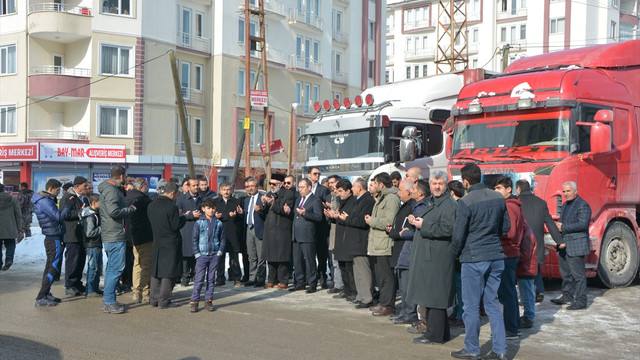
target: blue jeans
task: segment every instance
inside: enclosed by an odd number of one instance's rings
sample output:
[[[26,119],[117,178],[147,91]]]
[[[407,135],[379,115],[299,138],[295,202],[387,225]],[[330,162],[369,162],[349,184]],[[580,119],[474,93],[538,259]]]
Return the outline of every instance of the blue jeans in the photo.
[[[498,298],[503,307],[503,314],[506,333],[511,334],[517,334],[520,330],[520,319],[518,303],[518,296],[516,288],[516,268],[518,263],[519,257],[504,259],[504,267],[498,292]]]
[[[542,265],[538,264],[538,272],[535,278],[535,294],[544,294],[544,285],[541,270],[541,266]]]
[[[117,242],[106,242],[102,244],[107,255],[107,263],[104,278],[104,290],[103,299],[105,304],[112,304],[116,302],[116,285],[125,267],[126,249],[126,241],[121,241]]]
[[[216,254],[212,255],[201,255],[196,260],[194,285],[192,293],[191,300],[195,302],[199,301],[201,290],[206,280],[205,296],[205,300],[212,300],[215,286],[216,276],[216,272],[218,268],[219,261],[224,259]]]
[[[462,296],[464,304],[464,311],[463,318],[465,325],[465,350],[474,354],[481,354],[479,343],[480,321],[479,311],[480,299],[482,298],[485,311],[489,317],[492,336],[492,350],[497,354],[506,354],[507,350],[506,339],[503,317],[500,308],[497,296],[501,275],[504,269],[504,260],[499,260],[471,263],[462,263],[461,280],[462,278]]]
[[[535,288],[534,284],[535,282],[534,278],[526,279],[521,278],[517,280],[517,281],[520,292],[520,296],[524,309],[524,317],[534,322],[535,314]]]
[[[99,286],[100,278],[102,274],[103,266],[103,262],[102,247],[95,247],[93,248],[86,248],[87,264],[86,287],[86,294],[99,290]]]

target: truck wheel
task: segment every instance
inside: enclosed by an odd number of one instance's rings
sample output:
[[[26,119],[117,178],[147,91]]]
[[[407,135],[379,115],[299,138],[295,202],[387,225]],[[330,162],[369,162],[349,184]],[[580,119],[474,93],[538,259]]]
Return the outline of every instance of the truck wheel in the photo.
[[[638,243],[635,234],[628,226],[621,222],[613,222],[606,229],[602,243],[597,274],[599,279],[603,285],[609,288],[624,287],[628,285],[633,281],[638,270],[639,259],[638,248]]]

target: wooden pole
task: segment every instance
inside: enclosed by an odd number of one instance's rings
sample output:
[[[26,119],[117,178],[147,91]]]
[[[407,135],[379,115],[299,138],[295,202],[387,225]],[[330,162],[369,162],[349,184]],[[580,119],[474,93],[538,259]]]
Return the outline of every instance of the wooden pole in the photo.
[[[175,92],[176,94],[177,103],[183,138],[190,177],[190,178],[195,179],[196,177],[192,154],[191,143],[186,120],[186,114],[178,72],[176,64],[175,51],[170,51],[169,56],[170,60]]]

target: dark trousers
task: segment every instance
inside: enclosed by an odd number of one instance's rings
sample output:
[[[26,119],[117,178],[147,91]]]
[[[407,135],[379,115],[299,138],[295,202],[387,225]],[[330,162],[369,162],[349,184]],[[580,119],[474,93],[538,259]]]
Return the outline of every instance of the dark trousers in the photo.
[[[243,274],[241,280],[242,282],[247,281],[249,280],[250,270],[250,263],[248,255],[246,252],[241,252],[242,258],[242,264]]]
[[[65,286],[67,289],[72,287],[81,288],[82,286],[82,274],[86,260],[86,253],[82,242],[66,242],[65,259]]]
[[[216,272],[220,261],[222,257],[215,254],[211,255],[201,255],[196,260],[194,286],[191,298],[191,301],[195,302],[199,301],[201,290],[206,280],[205,300],[212,300],[215,286]]]
[[[49,295],[50,289],[55,277],[60,274],[60,269],[62,258],[62,245],[60,239],[49,237],[45,237],[44,244],[47,258],[42,280],[41,287],[36,299],[37,300]]]
[[[133,245],[127,244],[125,254],[125,267],[121,276],[121,281],[124,286],[128,287],[132,287],[133,283],[133,269],[135,257],[134,256]]]
[[[562,289],[563,297],[578,306],[587,306],[587,284],[585,272],[585,256],[569,256],[564,248],[558,252],[559,258],[559,266],[562,277]]]
[[[295,274],[295,286],[300,287],[304,286],[305,282],[314,290],[317,286],[318,276],[317,271],[317,267],[315,263],[316,255],[315,243],[309,242],[301,243],[297,241],[293,241],[293,254]]]
[[[428,340],[439,343],[443,343],[450,340],[450,333],[449,322],[447,316],[447,309],[442,309],[426,308],[427,326],[427,331],[425,332],[425,336]]]
[[[535,283],[535,291],[536,295],[539,294],[544,294],[544,285],[542,277],[541,269],[541,265],[539,263],[538,265],[538,272],[536,276],[534,281]]]
[[[229,258],[228,279],[231,281],[240,281],[242,277],[242,273],[240,268],[239,259],[239,252],[231,251],[226,253]],[[226,267],[225,258],[225,254],[219,259],[216,280],[222,282],[226,281],[225,272],[225,265]]]
[[[194,278],[195,274],[195,258],[194,256],[191,256],[187,257],[183,257],[183,266],[181,282],[183,286],[186,286],[189,282],[189,280]]]
[[[370,256],[374,267],[375,277],[380,291],[379,302],[380,304],[390,310],[395,311],[395,296],[396,292],[395,283],[395,278],[393,274],[393,270],[390,263],[391,256]]]
[[[405,317],[413,319],[417,319],[417,308],[416,304],[408,302],[406,299],[407,291],[408,287],[409,271],[408,269],[397,269],[398,281],[400,287],[401,299],[401,307],[399,313]]]
[[[6,251],[5,264],[9,265],[13,263],[14,255],[15,254],[16,240],[14,239],[0,239],[0,266],[1,268],[3,264],[2,253],[2,244],[4,244]]]
[[[317,267],[318,277],[323,282],[327,280],[327,266],[330,261],[328,246],[327,231],[322,231],[320,235],[316,238],[316,242],[315,246],[316,250],[316,254],[318,263]],[[322,226],[326,225],[323,222]]]
[[[504,259],[504,269],[501,276],[501,280],[498,292],[498,298],[503,307],[503,314],[505,329],[507,333],[516,334],[520,331],[520,317],[518,303],[518,296],[516,288],[516,268],[519,260],[519,256],[514,258],[508,258]]]
[[[354,296],[357,294],[357,290],[355,284],[353,265],[353,261],[338,261],[343,283],[343,290],[344,294],[348,297]]]
[[[153,306],[167,306],[171,301],[171,296],[175,283],[175,279],[169,278],[157,278],[152,276],[150,282],[150,304]]]
[[[268,278],[267,282],[273,284],[288,284],[289,274],[289,262],[276,262],[268,261]]]

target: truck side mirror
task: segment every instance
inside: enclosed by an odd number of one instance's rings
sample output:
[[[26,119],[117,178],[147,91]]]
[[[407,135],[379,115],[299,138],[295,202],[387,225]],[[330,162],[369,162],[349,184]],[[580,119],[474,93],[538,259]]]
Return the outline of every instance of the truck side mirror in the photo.
[[[591,152],[596,153],[594,154],[605,153],[611,151],[611,142],[612,138],[611,127],[607,124],[600,122],[596,122],[591,128],[590,138],[590,142]]]
[[[402,134],[402,139],[400,140],[399,149],[400,161],[403,162],[411,161],[415,160],[416,156],[416,144],[414,138],[417,132],[416,127],[412,126],[408,126],[403,129]]]

